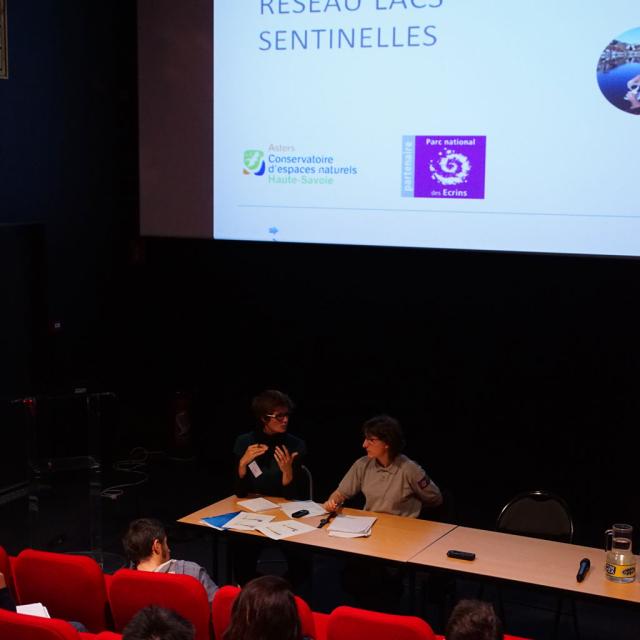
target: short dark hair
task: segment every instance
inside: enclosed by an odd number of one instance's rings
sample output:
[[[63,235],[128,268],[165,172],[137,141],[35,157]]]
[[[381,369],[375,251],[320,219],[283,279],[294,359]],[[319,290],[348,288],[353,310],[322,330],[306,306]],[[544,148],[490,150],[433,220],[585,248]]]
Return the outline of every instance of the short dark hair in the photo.
[[[362,428],[365,437],[372,436],[379,439],[388,445],[391,459],[395,458],[404,449],[405,441],[400,423],[394,418],[388,415],[378,415],[366,421]]]
[[[195,636],[194,626],[188,620],[171,610],[154,605],[150,605],[138,611],[124,628],[123,633],[123,640],[194,640]]]
[[[301,640],[302,636],[301,624],[295,599],[286,580],[278,576],[267,575],[257,578],[247,583],[234,602],[230,624],[223,636],[223,640]]]
[[[154,540],[165,541],[167,536],[164,526],[159,520],[148,518],[141,518],[130,523],[128,530],[122,540],[123,546],[126,554],[129,561],[136,565],[141,561],[151,556]]]
[[[265,390],[253,398],[251,405],[253,413],[258,423],[262,426],[262,418],[267,415],[272,413],[276,408],[285,407],[290,411],[294,409],[294,404],[288,395],[278,390]]]
[[[447,640],[503,640],[502,624],[490,603],[477,600],[465,599],[458,602],[451,614],[447,623],[445,635]]]

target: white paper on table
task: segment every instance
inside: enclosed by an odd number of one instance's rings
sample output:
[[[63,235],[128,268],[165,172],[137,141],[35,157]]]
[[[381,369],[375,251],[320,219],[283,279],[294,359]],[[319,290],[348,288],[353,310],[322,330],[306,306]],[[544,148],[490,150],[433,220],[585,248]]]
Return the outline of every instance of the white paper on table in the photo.
[[[278,508],[279,504],[274,503],[264,498],[260,498],[248,499],[249,500],[238,501],[237,504],[252,511],[257,512],[272,509]]]
[[[306,501],[294,501],[280,504],[281,510],[289,517],[291,518],[294,512],[305,509],[309,511],[308,515],[302,516],[304,518],[326,514],[327,512],[321,505],[313,501],[310,500]]]
[[[254,530],[261,525],[268,523],[275,518],[275,516],[262,514],[242,512],[227,522],[223,527],[225,529],[229,529],[249,531]]]
[[[371,528],[365,532],[355,533],[344,532],[338,531],[329,531],[328,534],[333,537],[348,538],[369,537],[371,534]]]
[[[35,616],[43,618],[50,618],[49,613],[45,606],[41,603],[30,603],[32,604],[18,605],[16,607],[16,612],[18,613]]]
[[[329,532],[336,532],[352,534],[368,535],[377,517],[347,516],[337,516],[331,523],[328,528]]]
[[[280,521],[257,527],[257,530],[272,539],[278,540],[300,534],[315,530],[317,528],[295,520],[289,520],[285,521]]]

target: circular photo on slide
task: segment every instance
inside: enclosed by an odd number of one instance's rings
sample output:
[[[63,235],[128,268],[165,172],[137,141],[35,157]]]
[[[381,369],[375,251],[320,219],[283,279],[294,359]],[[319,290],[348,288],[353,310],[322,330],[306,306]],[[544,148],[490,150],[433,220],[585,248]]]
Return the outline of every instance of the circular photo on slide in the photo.
[[[611,41],[603,51],[598,62],[597,71],[597,78],[600,89],[608,101],[620,110],[633,115],[640,115],[640,26],[623,33]]]

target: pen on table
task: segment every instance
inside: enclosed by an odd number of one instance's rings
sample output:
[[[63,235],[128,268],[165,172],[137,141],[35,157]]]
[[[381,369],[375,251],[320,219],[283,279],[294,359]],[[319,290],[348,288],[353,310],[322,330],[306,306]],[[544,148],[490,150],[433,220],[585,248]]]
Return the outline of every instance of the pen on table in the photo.
[[[583,558],[580,562],[579,569],[576,578],[577,582],[582,582],[584,579],[586,574],[590,568],[590,560],[587,558]]]

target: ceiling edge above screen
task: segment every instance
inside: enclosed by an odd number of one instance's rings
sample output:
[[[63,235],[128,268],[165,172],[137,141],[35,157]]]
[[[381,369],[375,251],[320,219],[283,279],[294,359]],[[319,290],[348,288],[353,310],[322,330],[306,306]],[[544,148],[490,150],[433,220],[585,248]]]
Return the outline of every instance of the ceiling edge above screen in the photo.
[[[212,5],[210,0],[193,0],[186,2],[171,0],[142,0],[138,4],[139,160],[140,186],[140,233],[145,236],[213,238],[212,208],[213,139],[212,74]]]

